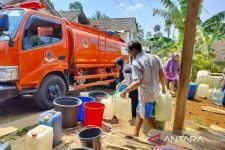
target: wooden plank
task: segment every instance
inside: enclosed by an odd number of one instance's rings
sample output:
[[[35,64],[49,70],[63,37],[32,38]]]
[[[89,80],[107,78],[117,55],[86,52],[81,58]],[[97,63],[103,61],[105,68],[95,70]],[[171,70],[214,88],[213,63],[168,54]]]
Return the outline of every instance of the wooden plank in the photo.
[[[105,141],[105,145],[108,147],[114,148],[120,150],[132,150],[126,147],[116,145],[106,142]]]
[[[0,128],[0,138],[4,136],[8,135],[17,131],[17,128],[13,127],[8,127],[4,128]]]
[[[210,133],[208,133],[203,130],[199,130],[193,129],[185,131],[185,135],[188,136],[201,136],[203,138],[204,142],[200,141],[199,141],[196,143],[189,143],[192,144],[194,147],[194,145],[200,147],[205,150],[205,149],[222,150],[225,146],[224,142],[222,142],[220,141],[224,139],[222,139],[217,136],[213,135]]]
[[[199,8],[201,0],[188,0],[188,5],[186,18],[185,25],[185,30],[184,34],[183,47],[181,61],[181,68],[180,75],[179,88],[176,107],[173,131],[175,134],[182,135],[183,130],[184,126],[184,121],[186,106],[186,102],[188,90],[188,87],[190,76],[192,64],[193,52],[195,40],[196,29],[198,17]]]
[[[211,126],[210,124],[210,129],[213,129],[215,131],[221,132],[220,133],[225,135],[225,128],[220,127],[216,125],[212,124]]]
[[[204,132],[203,135],[207,136],[208,138],[214,140],[222,142],[225,142],[225,136],[222,134],[215,131],[211,129],[201,125],[196,125],[201,129],[203,129],[207,131],[208,132]]]
[[[225,115],[225,111],[221,109],[216,108],[208,106],[201,106],[201,110],[211,112],[213,113]]]

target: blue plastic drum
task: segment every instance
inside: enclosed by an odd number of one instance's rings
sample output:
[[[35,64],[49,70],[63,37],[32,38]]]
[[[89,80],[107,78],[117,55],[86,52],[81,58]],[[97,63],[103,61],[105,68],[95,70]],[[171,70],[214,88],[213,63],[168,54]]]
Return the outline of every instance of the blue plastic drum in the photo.
[[[192,82],[189,84],[188,97],[189,100],[194,100],[195,95],[197,90],[198,84],[197,84],[193,82]]]
[[[82,101],[82,105],[80,107],[78,120],[82,122],[83,122],[85,118],[84,117],[84,103],[89,102],[93,102],[96,100],[94,98],[85,96],[78,96],[80,97],[76,97],[78,98]]]

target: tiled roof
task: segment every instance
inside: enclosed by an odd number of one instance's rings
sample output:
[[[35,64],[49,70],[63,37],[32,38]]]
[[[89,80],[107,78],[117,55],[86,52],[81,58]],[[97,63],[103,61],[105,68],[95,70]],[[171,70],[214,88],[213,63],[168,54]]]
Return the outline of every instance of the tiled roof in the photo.
[[[136,33],[137,33],[137,25],[136,18],[132,18],[134,17],[130,18],[114,18],[104,19],[94,20],[90,20],[92,24],[100,26],[102,28],[106,28],[108,30],[112,30],[116,31],[121,30],[131,30]]]
[[[78,18],[78,22],[82,24],[90,24],[90,22],[84,13],[85,12],[79,11],[60,11],[59,13],[65,18],[71,21],[73,21],[77,16]]]

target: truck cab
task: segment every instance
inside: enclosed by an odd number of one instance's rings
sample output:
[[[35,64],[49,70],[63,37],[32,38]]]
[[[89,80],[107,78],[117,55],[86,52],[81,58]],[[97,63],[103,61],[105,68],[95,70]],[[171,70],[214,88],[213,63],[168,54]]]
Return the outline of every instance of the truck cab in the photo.
[[[117,76],[118,72],[115,67],[114,61],[117,57],[124,56],[127,58],[127,54],[124,54],[124,41],[118,37],[109,34],[91,27],[86,26],[71,22],[63,18],[38,12],[36,7],[43,7],[41,3],[35,2],[27,2],[20,5],[25,5],[30,8],[14,8],[9,6],[0,10],[0,94],[0,101],[3,100],[26,94],[30,94],[34,95],[34,101],[41,109],[48,109],[53,107],[53,100],[59,97],[66,95],[70,86],[77,90],[79,89],[97,85],[112,83]]]
[[[0,27],[0,89],[1,99],[5,99],[17,96],[23,94],[31,94],[36,93],[38,88],[44,80],[53,80],[47,78],[56,78],[56,82],[66,87],[67,83],[65,78],[64,71],[68,69],[68,45],[65,27],[63,20],[53,16],[47,16],[39,12],[25,9],[19,9],[6,9],[0,10],[0,16],[1,18]],[[62,87],[52,81],[52,85],[46,85],[49,87],[48,91],[42,91],[42,94],[48,94],[50,100],[66,94],[66,88],[63,90],[59,88]]]

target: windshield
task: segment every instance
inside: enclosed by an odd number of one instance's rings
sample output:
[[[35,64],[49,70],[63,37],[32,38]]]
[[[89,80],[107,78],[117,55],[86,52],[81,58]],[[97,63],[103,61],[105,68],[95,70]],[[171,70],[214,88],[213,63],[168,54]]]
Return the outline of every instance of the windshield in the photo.
[[[8,34],[9,35],[13,38],[15,35],[17,31],[21,21],[23,17],[24,11],[22,10],[0,10],[0,14],[7,14],[9,19],[9,29],[8,31],[4,31],[4,34]],[[9,37],[4,35],[3,35],[1,36],[0,37],[0,41],[3,40],[9,40]]]

